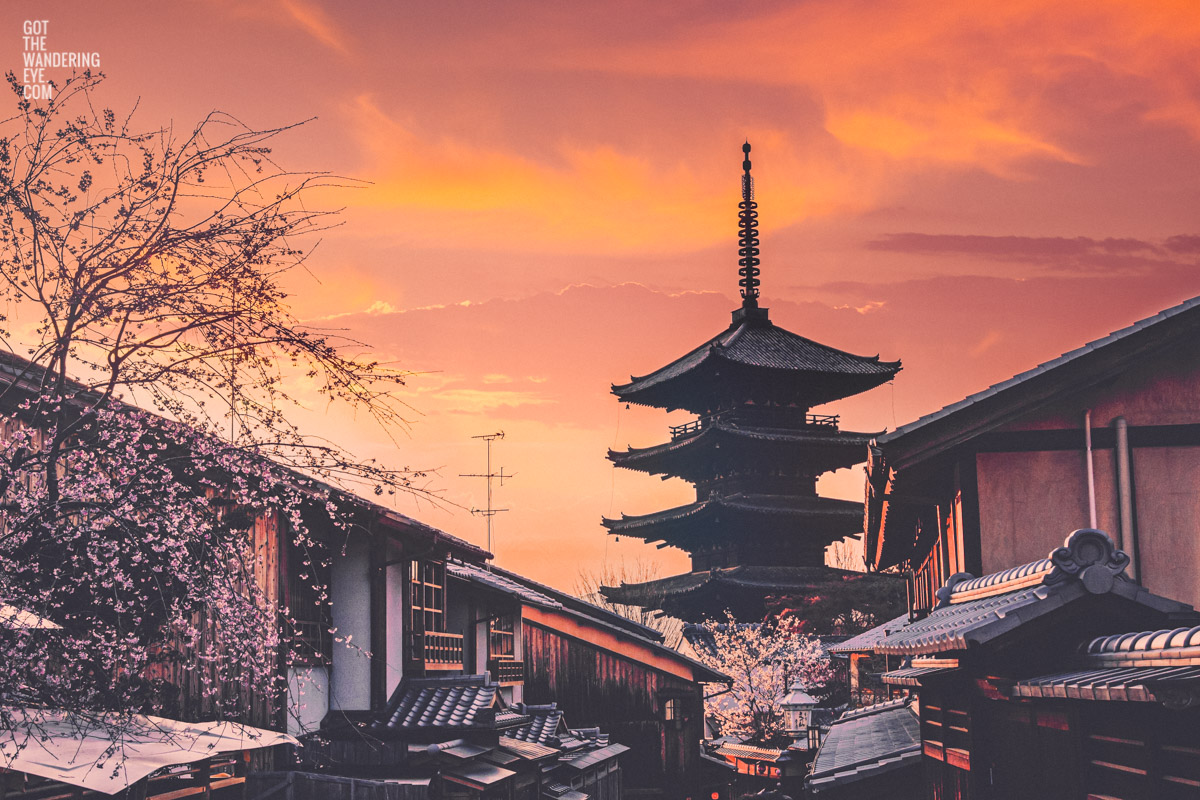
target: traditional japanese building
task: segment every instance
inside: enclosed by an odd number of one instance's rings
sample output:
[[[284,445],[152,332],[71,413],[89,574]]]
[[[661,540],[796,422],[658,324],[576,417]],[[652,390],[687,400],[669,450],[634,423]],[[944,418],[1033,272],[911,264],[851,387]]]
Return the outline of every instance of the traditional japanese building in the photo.
[[[835,595],[855,583],[854,593],[862,596],[865,582],[888,580],[825,568],[824,549],[832,542],[861,530],[861,504],[818,496],[815,483],[821,474],[862,462],[867,444],[876,434],[841,431],[837,415],[811,413],[812,408],[869,390],[893,378],[901,364],[840,351],[777,327],[759,304],[759,248],[757,213],[747,142],[739,217],[739,271],[742,302],[724,331],[664,367],[611,389],[621,402],[692,412],[697,419],[671,429],[671,440],[653,447],[608,452],[616,466],[666,477],[680,477],[696,486],[696,502],[655,513],[602,520],[610,532],[688,551],[692,559],[692,573],[649,582],[601,589],[610,601],[659,609],[691,621],[719,615],[728,609],[744,620],[764,617],[767,596]]]

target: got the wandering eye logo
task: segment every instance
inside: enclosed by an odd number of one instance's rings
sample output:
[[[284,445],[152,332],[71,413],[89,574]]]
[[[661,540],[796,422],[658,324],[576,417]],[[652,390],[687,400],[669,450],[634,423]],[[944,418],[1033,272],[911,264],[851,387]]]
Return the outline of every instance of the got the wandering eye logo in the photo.
[[[99,52],[61,51],[50,50],[48,44],[50,20],[25,20],[22,25],[23,52],[22,95],[27,100],[48,100],[53,98],[53,88],[51,70],[72,69],[99,69],[101,60]]]

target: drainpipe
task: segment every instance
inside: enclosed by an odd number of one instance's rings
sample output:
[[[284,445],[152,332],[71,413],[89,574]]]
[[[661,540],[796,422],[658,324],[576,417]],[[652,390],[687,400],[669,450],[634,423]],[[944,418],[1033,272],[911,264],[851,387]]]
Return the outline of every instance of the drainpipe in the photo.
[[[1129,445],[1127,420],[1122,416],[1114,420],[1116,436],[1116,464],[1120,521],[1120,529],[1118,545],[1130,558],[1128,572],[1134,580],[1140,582],[1141,578],[1137,556],[1137,536],[1134,517],[1131,469],[1131,455]]]
[[[1093,529],[1097,528],[1097,517],[1092,445],[1091,424],[1091,413],[1089,409],[1084,412],[1085,445],[1086,451],[1086,466],[1088,495],[1089,527]]]

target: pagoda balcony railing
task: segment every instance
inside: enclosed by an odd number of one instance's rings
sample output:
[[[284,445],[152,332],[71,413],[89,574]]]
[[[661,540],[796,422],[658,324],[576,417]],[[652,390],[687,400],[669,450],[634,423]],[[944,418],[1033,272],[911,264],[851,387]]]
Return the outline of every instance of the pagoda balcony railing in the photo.
[[[488,670],[493,680],[502,685],[523,684],[524,676],[524,661],[507,658],[496,658],[488,660]]]
[[[683,424],[670,427],[671,435],[673,440],[694,434],[714,424],[720,420],[731,415],[737,409],[720,412],[695,419]],[[837,431],[841,415],[829,415],[807,414],[804,421],[805,427],[818,427],[831,429]]]
[[[462,670],[464,665],[464,637],[460,634],[440,632],[413,633],[413,643],[412,652],[422,663],[426,670]]]

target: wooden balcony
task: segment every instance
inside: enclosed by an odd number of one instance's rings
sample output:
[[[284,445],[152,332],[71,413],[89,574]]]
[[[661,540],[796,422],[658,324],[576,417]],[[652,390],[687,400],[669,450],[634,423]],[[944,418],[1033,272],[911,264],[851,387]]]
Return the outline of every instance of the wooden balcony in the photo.
[[[493,681],[501,685],[511,685],[523,683],[524,672],[523,667],[523,661],[511,659],[489,659],[488,664],[488,670]]]
[[[460,634],[437,632],[427,632],[423,634],[413,634],[413,642],[412,653],[416,659],[422,663],[425,670],[464,670],[464,637]]]

